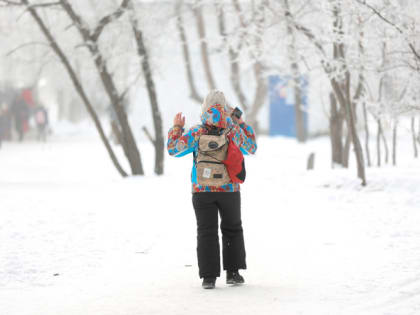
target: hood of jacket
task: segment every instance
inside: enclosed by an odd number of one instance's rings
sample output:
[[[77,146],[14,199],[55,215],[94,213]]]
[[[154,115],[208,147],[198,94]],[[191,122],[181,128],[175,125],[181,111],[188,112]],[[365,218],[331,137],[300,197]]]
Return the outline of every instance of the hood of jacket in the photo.
[[[215,104],[210,106],[209,106],[206,111],[203,112],[201,116],[201,121],[204,125],[217,127],[218,128],[229,128],[233,126],[233,122],[227,109],[226,106],[219,104]]]

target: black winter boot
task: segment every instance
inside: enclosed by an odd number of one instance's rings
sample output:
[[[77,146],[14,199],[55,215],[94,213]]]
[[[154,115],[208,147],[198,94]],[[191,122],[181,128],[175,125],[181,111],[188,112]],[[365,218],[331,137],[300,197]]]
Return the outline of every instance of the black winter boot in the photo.
[[[216,278],[204,278],[202,283],[202,287],[205,289],[214,289],[215,287]]]
[[[242,284],[245,282],[243,277],[240,275],[238,271],[227,271],[226,282],[228,284]]]

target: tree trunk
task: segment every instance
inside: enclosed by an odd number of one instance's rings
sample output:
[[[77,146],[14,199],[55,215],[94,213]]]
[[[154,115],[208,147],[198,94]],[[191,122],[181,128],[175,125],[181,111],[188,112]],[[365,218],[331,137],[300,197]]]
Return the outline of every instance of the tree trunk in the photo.
[[[377,149],[377,166],[380,167],[381,167],[381,124],[380,119],[377,119],[377,135],[376,139]]]
[[[355,154],[357,167],[357,175],[362,181],[362,186],[366,186],[365,162],[364,164],[363,152],[356,126],[356,113],[355,113],[353,100],[350,94],[351,76],[347,64],[343,63],[341,66],[345,72],[345,78],[342,86],[333,78],[330,79],[333,89],[338,101],[346,113],[346,123],[353,146]],[[333,26],[337,33],[337,35],[341,35],[343,31],[343,21],[341,15],[341,5],[339,1],[334,4],[334,12],[335,18]],[[342,62],[345,62],[345,47],[343,42],[336,42],[334,45],[334,55],[339,58]]]
[[[132,17],[131,21],[138,49],[138,54],[141,59],[142,69],[144,74],[152,112],[155,134],[155,138],[153,142],[155,149],[155,173],[158,175],[162,175],[164,171],[164,141],[162,120],[157,99],[156,89],[151,70],[148,53],[144,43],[143,34],[139,28],[137,18],[135,14],[133,3],[131,2]]]
[[[224,13],[223,8],[216,7],[217,12],[219,32],[228,48],[228,54],[230,65],[230,80],[234,91],[241,105],[245,111],[249,111],[248,110],[249,103],[242,89],[240,79],[239,51],[242,46],[242,43],[239,44],[237,50],[233,49],[231,42],[226,40],[226,26]]]
[[[331,91],[330,96],[330,133],[332,160],[332,166],[339,165],[343,166],[343,145],[342,141],[343,125],[343,117],[341,116],[337,107],[337,101],[335,95]]]
[[[381,138],[384,144],[385,152],[385,163],[388,164],[389,162],[389,148],[387,140],[381,124],[381,133],[380,131]]]
[[[364,101],[362,105],[363,107],[364,124],[365,134],[365,148],[367,159],[367,163],[368,167],[371,167],[370,147],[369,145],[370,137],[368,122],[368,118],[366,104]]]
[[[116,121],[111,121],[110,123],[112,135],[114,139],[114,144],[119,145],[121,145],[122,141],[121,130],[120,132],[119,126]]]
[[[350,108],[354,116],[354,127],[356,130],[356,125],[357,119],[355,109],[355,104],[351,98],[350,85],[350,73],[348,70],[346,73],[345,79],[342,85],[342,90],[344,91],[346,98],[346,102]],[[344,165],[347,169],[349,166],[350,157],[350,153],[352,138],[352,132],[351,128],[348,124],[350,120],[347,120],[347,130],[348,134],[347,134],[344,152]],[[344,45],[340,43],[338,46],[339,56],[344,60],[345,56],[344,55]],[[342,28],[342,22],[340,22],[340,28]]]
[[[356,119],[353,106],[352,105],[352,100],[349,94],[350,80],[350,73],[348,67],[345,63],[345,48],[343,42],[337,40],[334,44],[334,56],[340,56],[337,61],[341,61],[341,66],[338,62],[339,69],[333,68],[325,59],[321,60],[321,65],[326,73],[330,78],[330,83],[339,103],[341,107],[345,109],[346,115],[346,121],[351,134],[357,165],[357,175],[362,181],[363,187],[367,184],[366,179],[365,168],[363,156],[363,152],[357,132],[356,125]],[[307,28],[301,25],[294,20],[290,10],[287,10],[286,17],[292,21],[295,28],[303,33],[315,46],[326,59],[327,55],[324,48],[324,42],[318,38]],[[333,28],[338,35],[343,35],[342,19],[340,15],[340,2],[336,2],[331,0],[331,4],[334,5],[334,12],[335,18]],[[333,74],[334,70],[341,70],[345,75],[345,83],[346,87],[344,90]]]
[[[356,158],[357,168],[357,172],[358,176],[362,181],[362,185],[364,186],[367,184],[366,179],[365,168],[362,149],[358,135],[355,123],[355,117],[351,100],[348,94],[347,100],[340,88],[340,86],[333,77],[330,81],[338,101],[346,110],[346,119],[347,125],[350,130],[353,145]],[[350,80],[350,73],[346,70],[346,80]]]
[[[369,144],[369,130],[367,110],[365,101],[362,101],[362,106],[364,123],[365,137],[365,150],[367,159],[367,163],[368,167],[371,167],[370,147]],[[359,76],[359,82],[357,90],[354,98],[357,103],[365,93],[366,90],[365,85],[365,79],[364,74],[365,68],[362,63]],[[361,17],[358,18],[359,27],[361,27],[359,34],[359,54],[364,57],[365,51],[363,43],[364,35],[363,26]]]
[[[398,120],[395,120],[393,130],[393,152],[392,156],[393,166],[396,166],[397,162],[397,134],[398,124]]]
[[[253,6],[253,15],[257,21],[255,22],[256,28],[256,33],[253,37],[254,39],[255,53],[251,48],[250,53],[250,57],[255,60],[254,67],[253,65],[255,78],[257,83],[255,96],[249,114],[251,124],[253,123],[258,136],[259,130],[259,126],[257,122],[257,116],[264,104],[268,94],[268,88],[267,79],[264,72],[264,66],[261,60],[264,30],[265,20],[265,9],[268,5],[267,0],[261,0],[255,10]]]
[[[200,42],[201,56],[204,68],[205,74],[209,89],[212,90],[216,89],[216,85],[213,76],[210,64],[208,49],[206,34],[205,29],[205,25],[202,13],[202,8],[197,5],[193,10],[194,14],[196,18],[197,25],[197,29],[199,36]]]
[[[99,48],[97,43],[100,33],[96,34],[96,29],[94,33],[90,30],[86,28],[87,23],[84,22],[81,17],[77,15],[68,1],[69,0],[61,0],[60,3],[69,17],[74,23],[91,54],[105,90],[114,109],[121,128],[122,140],[122,147],[125,155],[129,163],[133,175],[144,175],[144,173],[140,154],[135,139],[128,121],[128,118],[123,104],[123,100],[117,89],[112,76],[107,67],[107,65]]]
[[[343,161],[343,167],[348,168],[349,166],[350,157],[351,141],[351,133],[349,128],[347,126],[347,133],[344,146]]]
[[[259,62],[254,63],[254,73],[256,78],[257,84],[256,92],[254,101],[250,110],[247,115],[247,119],[250,125],[254,128],[257,135],[259,134],[259,127],[257,121],[257,116],[260,110],[263,106],[267,95],[268,89],[265,76],[263,74],[263,65]]]
[[[67,100],[68,108],[67,107],[68,111],[67,110],[69,120],[74,123],[80,122],[82,118],[82,110],[81,105],[79,100],[72,98]],[[75,70],[76,74],[77,77],[80,82],[83,82],[82,67],[79,60],[76,59],[74,62],[73,69]],[[90,99],[93,106],[94,106],[95,102],[95,100],[91,97]],[[98,108],[94,108],[96,113],[97,111],[98,113]]]
[[[411,127],[412,137],[414,153],[414,157],[417,158],[418,158],[418,151],[416,135],[415,124],[415,117],[412,117],[411,120]]]
[[[345,100],[344,99],[340,101],[338,98],[339,96],[333,87],[334,98],[339,104],[339,109],[336,108],[337,114],[341,116],[341,125],[340,139],[342,155],[341,156],[341,165],[347,169],[349,164],[350,140],[350,128],[348,125],[348,121],[346,113],[346,108],[344,104]],[[333,56],[335,60],[344,60],[344,56],[340,56],[342,44],[338,42],[333,42]],[[335,18],[333,22],[334,30],[337,33],[342,27],[342,25],[339,14],[338,7],[334,11],[334,16]],[[343,126],[345,119],[347,123],[347,131],[346,140],[343,147]],[[337,86],[340,91],[344,91],[344,84],[339,84],[337,81]],[[342,97],[344,98],[343,92],[340,92]],[[283,0],[287,3],[289,0]],[[336,135],[332,136],[336,138]]]
[[[383,130],[382,123],[380,118],[377,118],[378,129],[377,140],[378,141],[380,142],[382,139],[383,145],[384,143],[385,155],[385,163],[388,164],[389,160],[389,149],[387,141]],[[378,166],[382,165],[380,159],[381,157],[379,153],[378,162]],[[380,143],[377,143],[378,148],[380,145]]]
[[[91,52],[95,62],[96,67],[109,98],[110,102],[114,109],[121,129],[122,141],[122,147],[129,163],[133,175],[144,175],[144,172],[140,154],[134,136],[132,132],[124,106],[123,101],[119,96],[119,94],[112,77],[98,48],[97,45],[91,44]]]
[[[257,10],[260,10],[255,12],[255,8],[253,5],[253,17],[258,17],[255,22],[256,28],[256,35],[249,34],[246,30],[247,26],[240,4],[238,0],[232,0],[232,3],[237,13],[240,25],[242,29],[241,36],[241,40],[248,45],[250,58],[254,61],[253,69],[256,82],[256,89],[254,99],[247,113],[247,119],[249,123],[255,130],[258,136],[259,132],[259,128],[257,120],[258,113],[263,106],[267,97],[268,89],[265,75],[264,74],[264,67],[260,59],[261,47],[262,43],[263,27],[265,20],[264,13],[259,16],[257,15],[264,12],[264,8],[268,6],[266,1],[260,1]],[[254,39],[254,46],[250,47],[249,43]],[[254,49],[257,53],[253,52]]]
[[[80,96],[85,106],[93,121],[103,143],[114,165],[121,176],[126,177],[127,173],[123,169],[120,164],[107,138],[103,129],[100,121],[90,101],[85,92],[83,87],[76,74],[68,59],[59,45],[49,30],[46,26],[41,18],[38,14],[35,8],[31,7],[31,6],[28,0],[22,0],[22,3],[26,5],[27,8],[31,15],[34,19],[49,42],[51,47],[59,58],[62,63],[66,69],[77,92]]]
[[[177,28],[179,33],[180,39],[182,46],[184,63],[187,75],[187,81],[189,85],[190,91],[190,97],[197,102],[201,104],[203,101],[203,97],[199,95],[195,84],[192,67],[191,66],[191,60],[189,48],[189,43],[186,35],[181,9],[182,1],[178,0],[176,5],[177,23]]]
[[[290,25],[290,21],[286,17],[287,31],[290,36],[291,36],[291,40],[287,47],[288,53],[288,58],[291,65],[291,73],[294,81],[295,115],[296,134],[298,142],[306,142],[307,138],[307,130],[306,130],[303,107],[303,95],[301,78],[302,76],[298,63],[296,43],[296,36],[294,28]],[[290,10],[288,0],[284,0],[284,4],[286,8],[285,13]]]
[[[420,146],[420,120],[419,118],[418,132],[417,137],[417,141]]]
[[[295,110],[296,130],[297,140],[302,143],[306,142],[307,138],[307,132],[305,122],[305,114],[303,108],[303,95],[302,86],[300,81],[301,81],[300,77],[295,77],[294,80],[295,84],[294,88],[295,100]],[[297,69],[296,73],[300,72]]]

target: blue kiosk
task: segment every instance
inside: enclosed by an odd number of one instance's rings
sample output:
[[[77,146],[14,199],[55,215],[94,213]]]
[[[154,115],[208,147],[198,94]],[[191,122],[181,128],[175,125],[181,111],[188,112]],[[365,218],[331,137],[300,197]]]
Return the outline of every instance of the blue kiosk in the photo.
[[[269,116],[269,132],[270,136],[274,136],[278,135],[296,138],[295,100],[294,87],[294,83],[292,77],[269,76],[269,101],[270,105]],[[307,95],[308,85],[306,79],[302,79],[302,96],[303,94],[302,105],[306,108],[307,106]],[[304,123],[307,131],[308,122],[307,111],[304,111]]]

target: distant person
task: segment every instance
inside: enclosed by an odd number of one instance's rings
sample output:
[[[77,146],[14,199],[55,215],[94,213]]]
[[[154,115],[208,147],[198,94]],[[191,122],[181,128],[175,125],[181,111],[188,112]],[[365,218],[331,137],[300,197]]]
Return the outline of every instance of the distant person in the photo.
[[[38,141],[42,141],[45,142],[47,138],[48,125],[49,125],[48,113],[45,107],[43,106],[37,106],[34,112],[34,117],[37,128],[37,137]]]
[[[27,133],[28,128],[29,110],[29,108],[24,99],[22,96],[18,96],[15,100],[12,106],[12,112],[14,119],[16,132],[18,133],[18,139],[19,141],[23,141],[24,135],[26,131]]]
[[[6,105],[6,111],[4,115],[5,117],[5,127],[3,137],[3,141],[5,140],[10,141],[12,138],[12,114],[8,105]]]
[[[223,91],[211,91],[205,99],[202,105],[201,123],[184,132],[185,119],[180,112],[175,116],[173,127],[169,130],[167,148],[170,155],[180,157],[192,153],[194,158],[191,178],[192,182],[192,200],[197,222],[197,253],[200,278],[203,278],[202,286],[206,289],[211,289],[215,287],[216,278],[220,276],[220,254],[218,232],[218,217],[220,212],[221,222],[221,230],[223,238],[223,268],[226,272],[226,283],[231,284],[244,284],[244,279],[239,273],[239,269],[246,269],[246,257],[241,217],[241,207],[240,184],[244,181],[245,172],[242,153],[247,154],[253,154],[257,149],[254,130],[242,120],[239,109],[232,110],[227,106]]]

